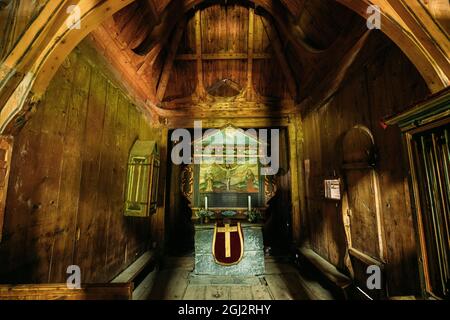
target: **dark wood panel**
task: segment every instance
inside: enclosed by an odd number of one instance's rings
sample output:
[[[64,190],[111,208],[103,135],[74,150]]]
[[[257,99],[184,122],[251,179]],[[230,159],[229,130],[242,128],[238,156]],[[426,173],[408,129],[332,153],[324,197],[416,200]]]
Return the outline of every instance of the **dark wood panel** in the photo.
[[[416,251],[416,243],[414,237],[408,187],[406,182],[408,177],[401,154],[402,147],[399,129],[381,127],[380,120],[386,115],[404,108],[412,103],[425,97],[428,91],[424,81],[400,50],[392,44],[374,56],[365,49],[354,64],[360,69],[353,69],[350,77],[345,80],[341,88],[333,98],[320,109],[309,113],[304,118],[304,158],[309,162],[310,172],[306,175],[307,203],[307,220],[310,242],[315,251],[342,270],[346,270],[350,273],[345,257],[345,236],[341,205],[323,200],[323,179],[334,176],[343,177],[343,159],[342,140],[347,131],[356,125],[364,125],[373,133],[379,156],[376,172],[379,181],[382,234],[386,241],[385,257],[387,262],[386,271],[387,283],[390,295],[415,294],[419,286]],[[373,222],[365,221],[368,227],[359,231],[359,244],[377,240],[377,229]],[[371,46],[387,40],[378,34],[371,39]]]
[[[151,140],[159,140],[161,134],[157,128],[150,128],[143,116],[121,91],[109,80],[108,71],[89,61],[97,61],[91,50],[75,50],[64,63],[51,83],[45,96],[37,106],[36,111],[16,137],[16,147],[13,152],[9,190],[6,208],[4,241],[0,242],[0,255],[2,262],[0,269],[0,282],[23,283],[64,282],[66,278],[66,268],[72,264],[80,265],[82,282],[107,282],[136,259],[146,250],[150,235],[149,220],[123,217],[123,196],[128,154],[133,143],[138,137]]]

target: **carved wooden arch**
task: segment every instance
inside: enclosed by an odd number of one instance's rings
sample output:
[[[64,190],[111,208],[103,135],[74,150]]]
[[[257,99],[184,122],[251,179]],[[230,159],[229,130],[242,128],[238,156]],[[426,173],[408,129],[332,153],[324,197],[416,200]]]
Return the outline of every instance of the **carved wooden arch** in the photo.
[[[3,106],[0,112],[0,133],[6,133],[11,131],[15,120],[23,116],[27,112],[23,109],[28,103],[37,100],[45,91],[48,84],[56,72],[59,66],[80,41],[106,19],[135,0],[56,0],[48,1],[40,13],[23,35],[18,43],[0,67],[0,105]],[[449,82],[450,66],[448,55],[450,45],[443,32],[431,27],[426,30],[417,20],[402,0],[396,0],[390,1],[390,5],[384,0],[335,0],[364,17],[367,15],[367,7],[372,4],[379,5],[383,14],[383,32],[397,44],[414,64],[426,81],[432,92],[436,92],[448,86]],[[67,9],[70,5],[78,5],[81,12],[81,30],[70,29],[66,22],[68,16]],[[252,2],[263,7],[270,12],[274,12],[272,0],[252,0]],[[184,6],[189,9],[205,0],[187,0]],[[426,16],[422,14],[421,19],[427,20]]]
[[[0,132],[10,132],[14,130],[14,120],[18,119],[26,113],[25,107],[28,103],[32,103],[39,99],[45,91],[50,81],[57,71],[59,67],[70,53],[86,36],[106,19],[136,0],[78,0],[74,1],[62,0],[48,1],[42,10],[23,35],[20,40],[2,64],[0,68],[0,104],[2,108],[0,112]],[[72,28],[68,20],[71,5],[77,5],[80,10],[80,29]]]
[[[427,84],[431,92],[437,92],[445,88],[450,85],[450,60],[449,56],[450,48],[450,43],[446,34],[436,23],[430,16],[428,12],[420,5],[419,1],[401,0],[392,0],[388,2],[383,0],[335,0],[352,10],[365,19],[370,15],[367,11],[369,6],[374,5],[380,7],[381,19],[381,31],[397,45],[415,66]]]
[[[369,128],[365,126],[360,125],[356,125],[346,133],[343,139],[342,145],[343,151],[343,162],[344,166],[351,163],[359,163],[363,165],[375,166],[374,160],[377,156],[376,155],[376,150],[374,137]]]

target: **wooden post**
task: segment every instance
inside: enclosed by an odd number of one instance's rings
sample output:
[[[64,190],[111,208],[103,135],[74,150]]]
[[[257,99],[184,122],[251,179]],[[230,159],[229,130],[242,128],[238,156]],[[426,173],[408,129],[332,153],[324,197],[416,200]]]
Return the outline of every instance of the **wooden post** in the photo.
[[[12,152],[13,140],[13,136],[0,136],[0,243],[2,239],[4,218],[7,192],[8,188],[8,184],[10,169]]]
[[[299,220],[300,230],[303,231],[299,235],[299,240],[305,239],[307,235],[305,234],[308,230],[305,224],[306,204],[306,186],[304,162],[304,158],[303,143],[304,139],[303,130],[303,124],[302,119],[300,113],[295,115],[296,129],[296,137],[297,157],[298,179],[298,187],[299,203],[300,213]]]
[[[167,127],[161,128],[160,157],[160,164],[159,189],[160,191],[158,199],[158,205],[156,213],[151,220],[151,236],[154,242],[159,249],[162,249],[164,244],[165,223],[166,193],[167,168],[167,164],[171,161],[168,155],[168,131]]]
[[[201,23],[201,14],[199,9],[195,14],[195,34],[196,48],[197,70],[197,76],[198,80],[196,92],[199,97],[201,97],[205,95],[206,94],[204,86],[203,75],[203,71],[202,50],[202,46]]]
[[[248,43],[248,48],[247,59],[248,63],[247,70],[247,98],[249,101],[253,100],[254,95],[253,80],[253,67],[254,45],[254,9],[250,7],[249,12],[249,20]]]
[[[290,118],[290,122],[288,126],[289,150],[290,167],[291,177],[291,190],[292,212],[292,229],[293,241],[296,245],[300,243],[301,228],[300,217],[300,200],[299,186],[302,181],[299,181],[299,172],[298,159],[300,156],[297,149],[297,129],[295,116]]]

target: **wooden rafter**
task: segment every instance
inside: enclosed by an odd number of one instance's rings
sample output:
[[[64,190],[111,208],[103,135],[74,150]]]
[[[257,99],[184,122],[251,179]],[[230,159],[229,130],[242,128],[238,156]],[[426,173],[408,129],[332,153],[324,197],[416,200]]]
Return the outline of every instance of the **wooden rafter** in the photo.
[[[203,72],[202,49],[202,41],[201,18],[201,13],[198,9],[195,14],[195,34],[196,50],[197,72],[197,79],[198,79],[196,91],[197,95],[201,97],[206,95],[206,91],[204,87]]]
[[[246,88],[248,100],[249,99],[250,101],[254,95],[253,80],[253,70],[254,48],[254,10],[253,8],[249,8],[249,15],[248,38],[248,42],[247,73],[247,90]]]
[[[123,81],[124,88],[142,110],[147,110],[146,101],[148,100],[155,101],[155,92],[154,87],[149,84],[142,76],[138,75],[136,69],[129,63],[129,59],[127,57],[119,47],[117,43],[105,25],[102,25],[91,33],[91,44],[100,54],[104,56],[114,69],[120,70],[120,76],[118,75]]]
[[[281,68],[287,82],[288,88],[291,94],[293,99],[296,99],[297,95],[297,86],[295,78],[289,65],[287,62],[281,42],[273,25],[270,27],[265,19],[261,15],[260,17],[265,31],[268,37],[275,52],[276,56]]]
[[[450,72],[450,65],[448,54],[450,47],[447,34],[441,29],[419,1],[392,0],[388,1],[382,0],[335,0],[346,6],[365,18],[368,17],[367,7],[370,5],[378,5],[381,13],[381,22],[382,26],[381,31],[387,35],[408,57],[422,75],[431,91],[436,92],[446,87],[450,84],[449,76]]]
[[[160,23],[155,26],[151,33],[147,37],[142,44],[132,51],[145,57],[144,61],[138,70],[138,74],[141,75],[145,73],[155,62],[161,52],[166,46],[172,31],[183,16],[183,10],[180,11],[178,6],[179,2],[170,2],[170,6],[164,12],[159,19]]]
[[[160,16],[153,0],[149,0],[145,1],[147,2],[149,10],[151,13],[154,19],[156,19],[159,24],[160,20]]]
[[[168,109],[160,107],[154,107],[154,111],[158,113],[159,117],[170,120],[178,118],[185,123],[190,122],[192,123],[193,119],[208,119],[231,118],[248,118],[250,123],[260,118],[273,117],[283,117],[295,113],[298,109],[292,100],[281,103],[269,104],[254,102],[236,102],[238,101],[214,103],[215,102],[195,104],[197,106],[193,109],[191,104]]]
[[[349,70],[355,61],[358,55],[368,40],[371,30],[366,30],[355,42],[351,47],[339,61],[335,67],[330,71],[327,74],[319,84],[315,86],[315,89],[310,93],[308,98],[301,104],[301,108],[310,111],[312,105],[314,109],[318,108],[328,101],[340,88]]]
[[[173,67],[174,61],[180,41],[184,31],[186,25],[186,21],[184,18],[178,25],[169,48],[169,52],[163,68],[157,90],[156,96],[159,101],[162,101],[164,97]]]
[[[203,53],[200,58],[205,61],[206,60],[248,60],[248,53],[209,53],[207,54]],[[175,57],[175,60],[186,61],[197,61],[197,54],[180,54]],[[253,53],[252,60],[260,60],[269,59],[273,58],[272,54],[268,53]]]

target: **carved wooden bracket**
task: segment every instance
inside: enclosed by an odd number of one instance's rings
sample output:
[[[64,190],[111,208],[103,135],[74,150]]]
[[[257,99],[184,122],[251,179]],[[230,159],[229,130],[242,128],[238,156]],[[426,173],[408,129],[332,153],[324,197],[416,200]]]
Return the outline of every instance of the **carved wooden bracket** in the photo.
[[[181,178],[181,191],[184,197],[192,204],[193,188],[194,177],[193,172],[193,166],[191,165],[187,165],[182,169]]]
[[[274,197],[277,191],[277,188],[275,176],[265,176],[264,181],[264,197],[266,206],[268,206],[268,202]]]

